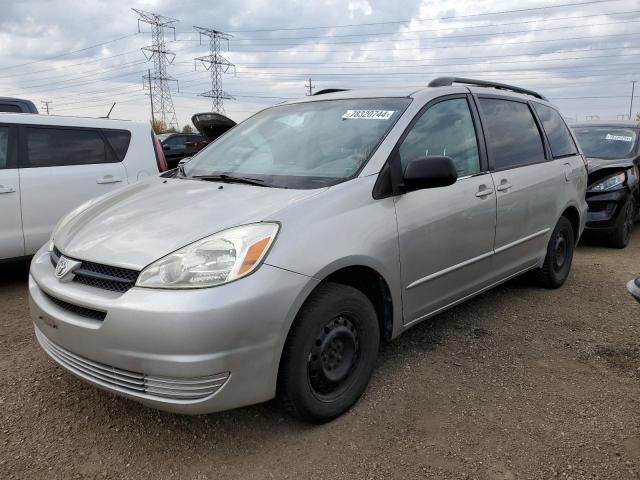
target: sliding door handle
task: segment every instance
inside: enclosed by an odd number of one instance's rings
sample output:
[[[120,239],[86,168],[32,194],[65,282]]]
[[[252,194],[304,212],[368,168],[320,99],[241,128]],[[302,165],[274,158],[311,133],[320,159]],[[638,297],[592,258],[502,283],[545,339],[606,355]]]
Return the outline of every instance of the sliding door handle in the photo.
[[[485,189],[478,191],[475,195],[476,197],[483,198],[490,195],[494,193],[494,190],[492,189]]]
[[[513,185],[505,181],[505,182],[502,183],[495,189],[501,192],[507,191],[513,187]]]
[[[0,194],[14,193],[17,190],[13,187],[5,187],[1,185],[0,186]]]

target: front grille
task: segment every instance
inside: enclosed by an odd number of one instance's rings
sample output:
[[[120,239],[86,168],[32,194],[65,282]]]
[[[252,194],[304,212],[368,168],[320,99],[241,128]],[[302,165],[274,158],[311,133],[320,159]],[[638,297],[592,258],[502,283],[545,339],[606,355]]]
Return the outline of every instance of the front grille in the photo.
[[[50,295],[45,292],[45,294],[48,299],[59,307],[67,311],[83,317],[95,320],[102,321],[106,318],[106,312],[91,309],[73,304],[54,297]]]
[[[158,399],[172,399],[178,401],[191,401],[203,399],[217,392],[225,383],[230,376],[229,372],[206,377],[182,378],[157,377],[118,368],[90,360],[70,352],[55,344],[45,337],[37,328],[36,336],[41,346],[55,361],[73,373],[88,381],[110,389],[134,395],[141,398]]]
[[[73,281],[93,287],[108,290],[124,293],[134,286],[137,280],[139,273],[138,271],[124,268],[105,265],[87,261],[82,261],[81,265],[74,271],[74,276]],[[55,246],[51,254],[51,262],[55,268],[59,259],[62,254]]]

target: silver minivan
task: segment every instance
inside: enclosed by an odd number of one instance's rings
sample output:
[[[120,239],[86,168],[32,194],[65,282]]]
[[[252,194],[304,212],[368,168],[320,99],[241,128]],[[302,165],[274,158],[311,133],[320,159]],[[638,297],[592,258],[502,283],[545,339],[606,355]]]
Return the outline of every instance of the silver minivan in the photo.
[[[60,221],[49,242],[33,258],[29,280],[30,302],[37,340],[50,357],[75,375],[103,389],[164,410],[183,413],[214,412],[277,398],[293,414],[313,422],[327,421],[345,412],[358,400],[368,384],[381,342],[393,339],[412,326],[528,270],[546,288],[559,288],[569,275],[574,247],[585,225],[587,175],[583,157],[559,112],[540,94],[513,86],[456,78],[438,78],[422,90],[324,92],[263,110],[236,126],[176,170],[131,185],[82,205]]]

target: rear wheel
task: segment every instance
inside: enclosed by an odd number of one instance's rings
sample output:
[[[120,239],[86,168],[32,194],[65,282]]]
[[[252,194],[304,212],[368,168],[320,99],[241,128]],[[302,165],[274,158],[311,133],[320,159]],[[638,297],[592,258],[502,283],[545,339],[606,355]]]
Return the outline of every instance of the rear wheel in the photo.
[[[375,365],[379,344],[379,329],[375,309],[366,296],[354,288],[340,284],[326,283],[317,288],[303,306],[287,339],[283,353],[278,382],[278,400],[293,415],[315,423],[326,422],[342,414],[355,404],[366,388]]]
[[[537,272],[537,277],[539,282],[544,288],[553,289],[561,287],[565,282],[570,272],[573,256],[575,243],[573,229],[569,220],[565,217],[561,217],[558,222],[553,232],[549,241],[543,266]]]
[[[631,238],[636,216],[636,207],[634,199],[630,196],[626,204],[623,208],[622,217],[618,226],[611,236],[608,243],[611,247],[623,249],[627,246]]]

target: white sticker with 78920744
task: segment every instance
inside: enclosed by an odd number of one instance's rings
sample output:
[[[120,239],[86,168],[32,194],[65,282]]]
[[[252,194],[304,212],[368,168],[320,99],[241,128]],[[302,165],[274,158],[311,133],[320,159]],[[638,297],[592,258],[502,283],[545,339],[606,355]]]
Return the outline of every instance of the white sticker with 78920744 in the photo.
[[[631,142],[633,141],[633,137],[631,136],[617,135],[607,134],[605,138],[606,140],[619,141]]]
[[[389,120],[395,111],[381,110],[348,110],[344,115],[343,113],[342,119],[358,119],[381,120]]]

